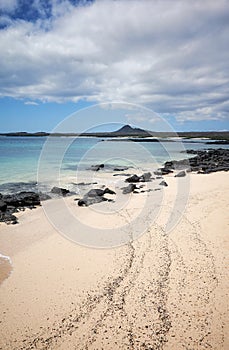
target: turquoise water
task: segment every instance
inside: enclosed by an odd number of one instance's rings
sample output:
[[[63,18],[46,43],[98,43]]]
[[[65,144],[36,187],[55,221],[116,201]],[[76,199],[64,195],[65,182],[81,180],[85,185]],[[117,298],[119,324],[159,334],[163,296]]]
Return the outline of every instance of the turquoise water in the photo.
[[[0,137],[0,192],[7,191],[10,185],[1,186],[5,184],[22,182],[21,188],[25,189],[27,183],[34,184],[37,180],[37,176],[38,170],[42,171],[42,180],[44,172],[47,182],[49,177],[60,175],[63,181],[63,183],[73,179],[77,171],[81,171],[86,169],[92,165],[102,163],[118,165],[125,165],[140,168],[156,168],[168,159],[180,159],[185,158],[185,154],[179,153],[185,149],[219,148],[219,145],[207,145],[202,142],[195,143],[189,142],[179,142],[145,143],[108,141],[103,141],[98,138],[88,138],[52,137],[47,139],[46,137]]]
[[[36,181],[37,175],[38,164],[42,149],[46,142],[47,138],[45,137],[0,137],[0,185],[7,182],[30,181]],[[98,141],[95,139],[79,139],[73,143],[67,152],[65,157],[65,161],[64,165],[77,164],[80,159],[85,152],[87,150],[94,145]],[[53,148],[55,155],[58,154],[58,150],[62,148],[63,140],[62,138],[53,138],[52,139]]]

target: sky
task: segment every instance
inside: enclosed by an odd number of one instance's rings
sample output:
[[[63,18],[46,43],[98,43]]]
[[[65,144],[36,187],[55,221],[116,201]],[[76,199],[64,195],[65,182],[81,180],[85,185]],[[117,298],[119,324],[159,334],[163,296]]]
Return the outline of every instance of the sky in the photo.
[[[209,130],[229,130],[229,0],[96,0],[92,1],[62,0],[0,0],[0,132],[17,131],[51,131],[68,116],[77,111],[102,103],[120,102],[141,105],[143,109],[117,108],[91,108],[87,116],[89,124],[124,122],[145,125],[153,130],[156,124],[151,114],[146,112],[145,107],[155,112],[157,116],[168,122],[176,131]],[[84,111],[78,119],[80,130],[84,115]],[[99,118],[101,112],[103,120]]]

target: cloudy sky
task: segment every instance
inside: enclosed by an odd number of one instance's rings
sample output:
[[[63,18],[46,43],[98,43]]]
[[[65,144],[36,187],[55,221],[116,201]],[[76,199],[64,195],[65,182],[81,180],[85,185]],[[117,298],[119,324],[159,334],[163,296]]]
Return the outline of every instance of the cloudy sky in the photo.
[[[67,0],[0,0],[0,131],[23,130],[33,131],[40,130],[49,130],[69,114],[81,108],[97,103],[111,101],[124,101],[146,106],[165,118],[178,130],[224,130],[229,128],[229,0],[223,0],[105,0],[85,1]]]

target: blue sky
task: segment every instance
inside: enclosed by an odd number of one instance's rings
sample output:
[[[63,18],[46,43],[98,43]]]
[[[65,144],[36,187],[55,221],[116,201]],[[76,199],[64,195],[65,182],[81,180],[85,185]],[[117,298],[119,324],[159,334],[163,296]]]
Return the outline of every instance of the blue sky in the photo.
[[[17,131],[51,131],[69,115],[83,108],[106,102],[122,101],[139,105],[149,108],[178,131],[207,130],[229,130],[229,52],[228,48],[229,26],[229,9],[227,0],[189,1],[174,0],[172,5],[170,0],[97,0],[93,1],[47,0],[0,0],[0,132]],[[140,124],[152,130],[162,125],[148,112],[134,107],[131,112],[128,108],[103,108],[91,109],[87,117],[90,125],[118,122]],[[84,124],[84,111],[79,119],[76,126],[81,130]]]

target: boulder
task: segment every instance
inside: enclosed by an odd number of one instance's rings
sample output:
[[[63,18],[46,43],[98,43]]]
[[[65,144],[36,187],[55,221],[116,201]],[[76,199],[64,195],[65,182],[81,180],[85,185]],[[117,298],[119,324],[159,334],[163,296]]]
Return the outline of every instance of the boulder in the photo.
[[[150,172],[146,172],[148,173],[145,173],[140,176],[139,176],[135,174],[126,179],[125,181],[131,183],[143,182],[147,182],[151,181],[152,177],[152,174]]]
[[[109,189],[110,188],[105,188],[104,193],[105,194],[113,194],[111,195],[116,194],[114,191]]]
[[[167,175],[168,174],[173,173],[173,170],[170,169],[166,167],[164,168],[159,169],[161,170],[161,174],[163,175]]]
[[[122,190],[123,190],[122,193],[124,194],[128,194],[135,191],[133,190],[136,190],[137,186],[136,185],[131,183],[131,185],[130,183],[127,187],[123,187]]]
[[[40,196],[42,200],[48,199],[51,198],[47,195],[42,193],[37,193],[29,191],[23,191],[21,192],[10,195],[1,195],[0,204],[0,222],[4,222],[8,224],[15,224],[18,222],[16,217],[15,217],[14,213],[23,210],[25,210],[25,208],[29,208],[32,209],[39,205],[40,205]]]
[[[91,189],[90,191],[85,194],[85,196],[90,197],[103,196],[104,194],[104,190],[102,189]]]
[[[159,184],[159,185],[167,187],[168,185],[165,181],[161,181]]]
[[[5,212],[7,208],[7,204],[2,200],[0,198],[0,210],[1,212]]]
[[[78,201],[78,205],[81,206],[88,206],[93,204],[98,203],[105,201],[111,201],[103,196],[106,194],[116,194],[116,193],[108,188],[104,188],[106,189],[92,189],[87,193],[85,194],[83,198]]]
[[[5,222],[7,224],[17,224],[18,222],[16,216],[11,213],[6,211],[7,212],[0,212],[0,222]]]
[[[28,192],[24,191],[26,192],[22,192],[12,195],[7,195],[3,196],[4,203],[5,201],[7,205],[15,207],[33,207],[37,205],[40,205],[40,199],[38,194],[34,192]]]
[[[167,163],[169,162],[166,162],[164,167],[160,168],[155,171],[154,170],[154,174],[158,176],[165,175],[172,173],[173,173],[173,171],[170,167],[169,169],[169,165]]]
[[[70,191],[66,189],[57,187],[56,186],[51,189],[51,193],[56,194],[62,196],[66,196]]]
[[[78,202],[78,206],[87,206],[98,203],[108,200],[102,196],[90,197],[86,197],[84,196],[82,200],[81,198]]]
[[[146,172],[148,173],[144,173],[140,178],[140,181],[144,182],[148,182],[151,181],[152,177],[152,174],[150,172]]]
[[[140,177],[137,175],[135,174],[125,180],[125,182],[134,183],[139,182],[140,181]]]
[[[185,171],[181,171],[174,176],[176,177],[185,177],[186,176],[186,172]]]
[[[105,194],[116,194],[116,193],[108,188],[104,188],[106,189],[92,189],[84,196],[90,197],[103,196]]]
[[[52,198],[47,194],[43,193],[40,192],[39,195],[40,201],[44,201]]]

